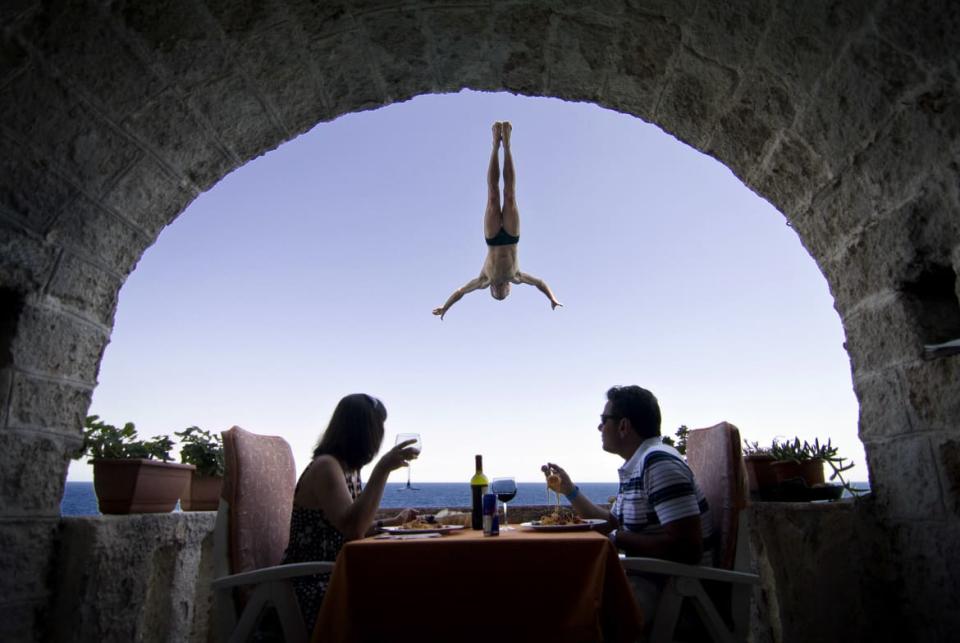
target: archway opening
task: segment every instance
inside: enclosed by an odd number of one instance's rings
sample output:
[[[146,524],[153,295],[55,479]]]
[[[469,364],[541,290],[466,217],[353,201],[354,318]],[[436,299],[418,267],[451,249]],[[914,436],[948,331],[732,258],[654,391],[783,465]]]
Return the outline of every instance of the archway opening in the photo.
[[[282,434],[292,443],[301,470],[338,397],[356,390],[375,392],[389,404],[393,432],[416,429],[424,436],[425,450],[415,469],[422,482],[464,480],[475,452],[484,453],[490,471],[533,481],[545,459],[563,462],[582,480],[615,480],[617,461],[600,450],[595,425],[607,386],[637,382],[658,394],[664,413],[663,433],[729,420],[751,441],[768,442],[776,437],[829,438],[858,465],[852,478],[867,480],[843,335],[825,281],[780,213],[744,187],[725,167],[640,120],[587,104],[464,92],[456,95],[427,95],[385,109],[349,115],[319,127],[229,175],[187,209],[147,253],[125,286],[90,412],[118,422],[135,421],[142,435],[168,434],[194,424],[219,432],[235,423],[257,432]],[[517,287],[505,303],[478,292],[462,300],[442,323],[429,311],[479,271],[485,249],[481,236],[490,122],[512,120],[522,226],[521,269],[547,279],[566,306],[554,312],[533,288]],[[89,476],[75,464],[70,479]]]

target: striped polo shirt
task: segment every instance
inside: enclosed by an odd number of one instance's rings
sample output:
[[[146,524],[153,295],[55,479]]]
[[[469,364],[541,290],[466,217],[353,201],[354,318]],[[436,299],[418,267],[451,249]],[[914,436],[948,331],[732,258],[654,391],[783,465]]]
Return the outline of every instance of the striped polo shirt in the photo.
[[[662,525],[687,517],[700,515],[704,546],[703,564],[712,564],[712,520],[707,500],[694,479],[693,474],[681,455],[672,447],[663,443],[660,435],[643,441],[633,455],[619,470],[620,485],[611,512],[619,521],[619,528],[634,532],[662,533]]]

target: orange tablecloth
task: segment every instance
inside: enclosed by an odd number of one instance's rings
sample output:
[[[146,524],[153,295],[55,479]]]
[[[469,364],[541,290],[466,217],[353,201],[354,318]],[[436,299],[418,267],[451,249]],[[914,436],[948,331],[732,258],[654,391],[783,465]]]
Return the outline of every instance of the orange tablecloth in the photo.
[[[466,530],[423,540],[385,540],[367,539],[346,544],[340,552],[313,634],[313,641],[326,643],[341,641],[483,641],[524,640],[549,643],[635,640],[639,635],[642,618],[614,548],[607,538],[595,532],[542,533],[520,529],[485,538],[480,531]]]

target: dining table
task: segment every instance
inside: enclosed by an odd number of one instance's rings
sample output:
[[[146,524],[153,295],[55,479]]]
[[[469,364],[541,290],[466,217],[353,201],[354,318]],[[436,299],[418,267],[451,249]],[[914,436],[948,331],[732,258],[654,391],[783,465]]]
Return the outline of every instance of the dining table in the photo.
[[[394,641],[546,641],[552,643],[583,643],[601,641],[636,641],[639,637],[643,620],[614,546],[606,536],[591,530],[554,531],[521,527],[492,536],[467,528],[437,536],[407,537],[383,535],[345,543],[339,553],[311,639],[316,643],[336,641],[372,643]]]

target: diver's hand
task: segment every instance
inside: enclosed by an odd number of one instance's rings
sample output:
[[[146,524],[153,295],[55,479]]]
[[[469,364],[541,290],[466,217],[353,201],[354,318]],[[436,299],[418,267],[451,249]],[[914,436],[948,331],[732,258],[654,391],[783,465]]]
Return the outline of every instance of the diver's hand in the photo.
[[[442,320],[444,316],[447,311],[447,308],[443,307],[438,307],[438,308],[433,309],[432,314],[436,316],[439,316],[441,320]]]
[[[551,303],[552,309],[557,309],[555,308],[559,306],[562,307],[564,306],[560,302],[555,299],[551,299]]]

